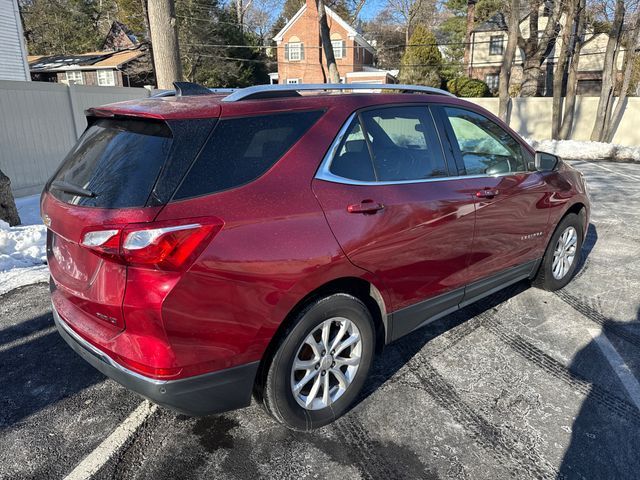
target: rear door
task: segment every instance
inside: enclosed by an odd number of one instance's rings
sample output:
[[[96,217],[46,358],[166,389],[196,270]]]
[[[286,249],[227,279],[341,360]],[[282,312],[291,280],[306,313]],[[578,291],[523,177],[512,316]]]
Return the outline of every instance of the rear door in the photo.
[[[541,256],[549,216],[548,201],[549,194],[543,175],[529,169],[532,156],[507,130],[488,117],[472,110],[458,107],[440,107],[436,110],[447,130],[461,175],[465,175],[475,197],[476,205],[476,223],[473,246],[468,271],[470,285],[465,296],[466,301],[501,284],[528,275],[532,262]]]
[[[395,311],[392,336],[396,338],[412,330],[429,317],[450,308],[454,308],[461,299],[474,225],[473,199],[464,179],[451,178],[451,166],[446,161],[430,111],[426,105],[407,105],[367,109],[353,115],[343,128],[324,161],[313,183],[313,189],[325,213],[331,229],[348,257],[354,264],[375,274],[383,283]]]

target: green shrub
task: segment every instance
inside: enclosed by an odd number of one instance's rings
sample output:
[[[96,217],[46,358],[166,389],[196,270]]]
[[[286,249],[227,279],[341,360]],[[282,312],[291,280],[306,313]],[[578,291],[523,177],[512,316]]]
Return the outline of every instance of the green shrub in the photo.
[[[459,97],[487,97],[491,95],[490,89],[486,83],[480,80],[464,77],[458,77],[447,82],[447,90]]]

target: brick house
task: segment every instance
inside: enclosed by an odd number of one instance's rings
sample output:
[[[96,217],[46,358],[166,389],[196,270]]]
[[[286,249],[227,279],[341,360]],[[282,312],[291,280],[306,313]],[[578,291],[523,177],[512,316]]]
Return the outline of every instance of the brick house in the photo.
[[[278,72],[270,74],[272,83],[290,84],[295,83],[325,83],[328,79],[328,72],[321,46],[317,7],[314,0],[307,0],[304,6],[294,15],[274,38],[277,44],[277,54]],[[368,83],[377,84],[396,83],[393,72],[373,67],[375,52],[374,47],[356,30],[331,9],[326,7],[327,19],[330,30],[330,36],[338,70],[342,83]]]
[[[485,81],[493,92],[497,91],[503,55],[506,48],[508,33],[507,23],[502,13],[498,13],[486,21],[476,26],[471,33],[469,63],[467,67],[467,72],[470,77]],[[605,51],[609,36],[605,33],[594,34],[587,32],[582,48],[578,66],[578,95],[591,96],[596,96],[600,94]],[[555,47],[543,64],[544,77],[544,91],[547,96],[553,95],[552,86],[557,54],[562,47],[562,40],[558,38]],[[512,71],[511,85],[518,85],[522,78],[522,68],[523,56],[518,48]],[[544,31],[548,17],[548,12],[543,4],[540,11],[539,22],[540,35]],[[525,13],[520,23],[520,28],[524,38],[529,38],[529,16]],[[620,55],[617,60],[618,71],[622,69],[624,55]],[[563,15],[561,23],[566,20]]]

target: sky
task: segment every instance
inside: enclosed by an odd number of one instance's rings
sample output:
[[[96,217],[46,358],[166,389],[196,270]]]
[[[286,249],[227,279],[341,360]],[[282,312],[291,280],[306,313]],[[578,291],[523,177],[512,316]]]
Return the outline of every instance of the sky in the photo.
[[[360,18],[365,21],[373,19],[381,9],[383,5],[383,0],[366,0],[365,4],[362,9],[360,14]]]

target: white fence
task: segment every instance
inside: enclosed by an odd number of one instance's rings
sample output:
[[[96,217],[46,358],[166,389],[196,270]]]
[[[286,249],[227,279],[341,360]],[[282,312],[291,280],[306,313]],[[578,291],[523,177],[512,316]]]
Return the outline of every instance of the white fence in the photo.
[[[519,97],[512,99],[512,104],[509,125],[524,137],[537,140],[551,139],[552,97],[541,97],[529,98]],[[640,116],[640,97],[631,97],[627,99],[627,103],[623,117],[617,128],[613,143],[628,146],[640,146],[640,127],[635,123]],[[597,113],[598,97],[578,97],[576,103],[575,120],[571,140],[589,140]],[[497,115],[499,99],[495,98],[479,98],[470,100]]]
[[[145,97],[149,95],[148,89],[140,88],[120,88],[114,87],[68,86],[63,84],[38,82],[0,81],[0,169],[11,179],[13,192],[18,196],[38,193],[86,127],[84,110],[93,106]]]
[[[0,169],[11,179],[14,192],[18,197],[39,192],[46,181],[62,160],[86,126],[84,110],[90,107],[120,101],[146,97],[150,93],[144,88],[127,88],[80,86],[68,86],[54,83],[34,82],[0,81]],[[550,138],[552,98],[515,98],[512,105],[510,123],[524,137],[541,140]],[[640,146],[640,130],[633,120],[640,118],[640,98],[629,98],[624,115],[613,141],[626,146]],[[576,122],[572,138],[578,140],[588,140],[596,113],[598,98],[583,97],[578,99],[576,110]],[[498,99],[493,98],[470,99],[497,114]]]

